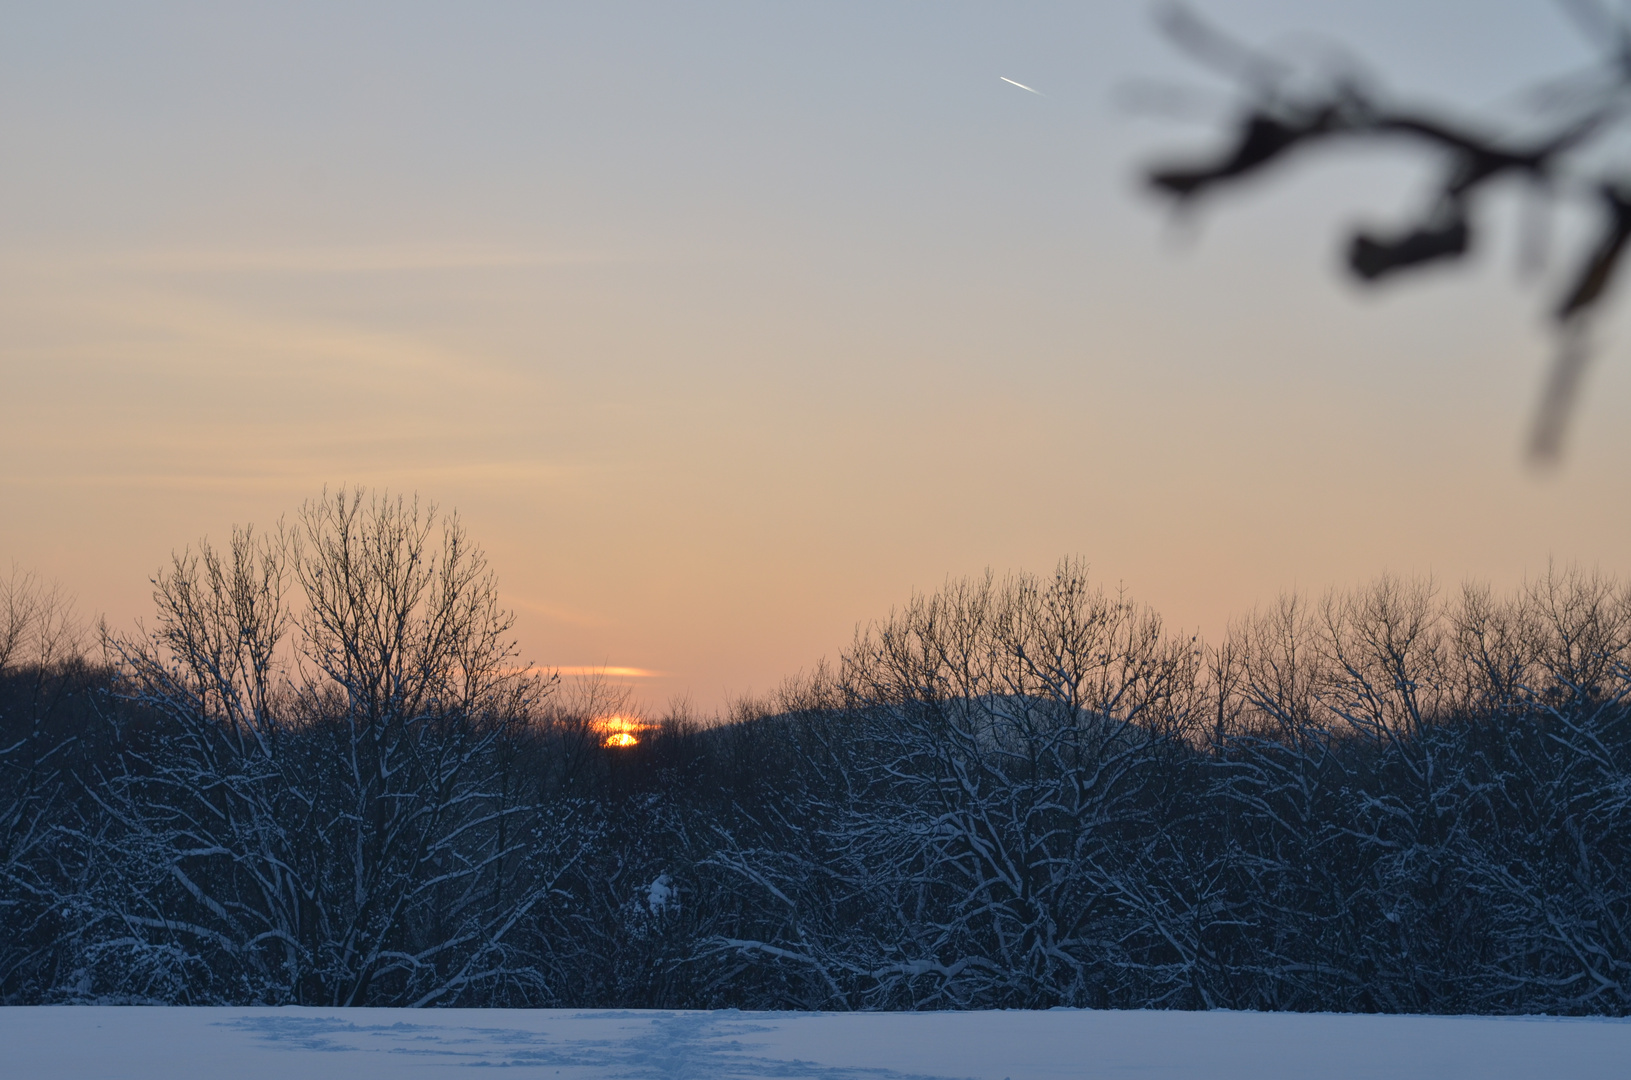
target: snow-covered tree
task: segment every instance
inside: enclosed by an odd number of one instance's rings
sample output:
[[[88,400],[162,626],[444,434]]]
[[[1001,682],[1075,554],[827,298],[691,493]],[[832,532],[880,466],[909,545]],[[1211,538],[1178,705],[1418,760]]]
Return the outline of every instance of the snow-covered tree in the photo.
[[[201,543],[155,579],[158,625],[149,633],[109,640],[119,663],[117,692],[136,709],[122,720],[123,753],[96,793],[111,825],[99,836],[108,871],[89,893],[102,929],[86,938],[85,960],[95,992],[155,997],[151,986],[175,985],[158,996],[171,1000],[410,1004],[460,1000],[473,992],[531,1000],[548,993],[547,971],[510,944],[579,842],[572,821],[554,821],[500,781],[506,746],[549,685],[520,666],[486,561],[457,521],[403,500],[343,491],[305,505],[293,528],[268,537],[237,530],[226,552]]]

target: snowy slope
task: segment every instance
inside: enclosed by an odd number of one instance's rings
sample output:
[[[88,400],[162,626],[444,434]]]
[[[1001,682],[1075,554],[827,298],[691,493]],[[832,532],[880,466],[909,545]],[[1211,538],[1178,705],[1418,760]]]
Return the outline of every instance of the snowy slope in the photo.
[[[1617,1020],[1087,1011],[878,1014],[457,1010],[31,1007],[0,1009],[0,1076],[23,1078],[309,1078],[345,1080],[470,1077],[472,1067],[506,1067],[506,1076],[594,1080],[606,1078],[838,1080],[1107,1078],[1241,1080],[1385,1078],[1601,1078],[1631,1076],[1631,1022]]]

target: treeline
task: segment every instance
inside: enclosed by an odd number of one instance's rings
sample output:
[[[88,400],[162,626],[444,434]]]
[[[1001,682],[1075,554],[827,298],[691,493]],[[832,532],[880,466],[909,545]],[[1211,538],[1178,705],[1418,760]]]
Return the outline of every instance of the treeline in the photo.
[[[76,640],[63,602],[20,577],[0,597],[0,1001],[889,1009],[1075,1006],[1627,1015],[1631,996],[1631,590],[1584,571],[1551,572],[1510,597],[1393,579],[1317,601],[1291,596],[1241,622],[1216,646],[1168,633],[1153,613],[1091,584],[1082,565],[1066,561],[1052,576],[970,580],[917,599],[861,633],[839,660],[714,724],[670,716],[630,748],[606,748],[595,725],[607,707],[521,665],[486,562],[458,525],[414,504],[346,492],[306,505],[290,528],[186,551],[155,579],[156,619],[147,631]]]

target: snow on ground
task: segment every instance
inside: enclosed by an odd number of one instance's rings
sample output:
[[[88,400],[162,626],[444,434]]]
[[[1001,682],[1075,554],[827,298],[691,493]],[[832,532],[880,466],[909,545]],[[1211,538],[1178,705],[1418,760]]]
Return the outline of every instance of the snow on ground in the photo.
[[[1472,1078],[1622,1078],[1631,1074],[1631,1020],[1086,1011],[858,1014],[537,1010],[247,1009],[80,1007],[0,1008],[0,1076],[46,1080],[192,1078],[354,1080],[471,1077],[473,1068],[503,1067],[509,1076],[593,1080],[950,1080],[1093,1080],[1099,1078],[1242,1080]]]

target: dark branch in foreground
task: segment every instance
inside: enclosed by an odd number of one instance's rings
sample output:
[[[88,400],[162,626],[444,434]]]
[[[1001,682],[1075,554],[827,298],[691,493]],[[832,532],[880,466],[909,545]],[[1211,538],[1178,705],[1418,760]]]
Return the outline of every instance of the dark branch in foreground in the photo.
[[[1604,302],[1631,235],[1631,175],[1602,175],[1578,160],[1622,121],[1631,102],[1631,23],[1592,4],[1566,4],[1577,23],[1594,27],[1593,41],[1606,42],[1601,60],[1584,74],[1546,86],[1535,97],[1566,103],[1566,114],[1544,119],[1541,133],[1514,137],[1493,124],[1486,130],[1412,109],[1398,108],[1356,78],[1332,73],[1312,88],[1291,86],[1291,63],[1232,40],[1180,5],[1163,10],[1159,23],[1179,48],[1240,84],[1244,104],[1223,151],[1198,163],[1154,168],[1147,174],[1151,188],[1184,204],[1252,176],[1285,159],[1291,151],[1340,138],[1363,141],[1408,139],[1443,159],[1433,195],[1416,220],[1391,234],[1359,229],[1349,240],[1347,262],[1352,273],[1366,284],[1410,268],[1462,259],[1474,246],[1472,203],[1495,180],[1515,176],[1528,181],[1548,198],[1588,196],[1600,216],[1598,239],[1582,257],[1572,283],[1553,312],[1562,342],[1530,442],[1531,456],[1538,461],[1556,460],[1587,353],[1585,327]]]

